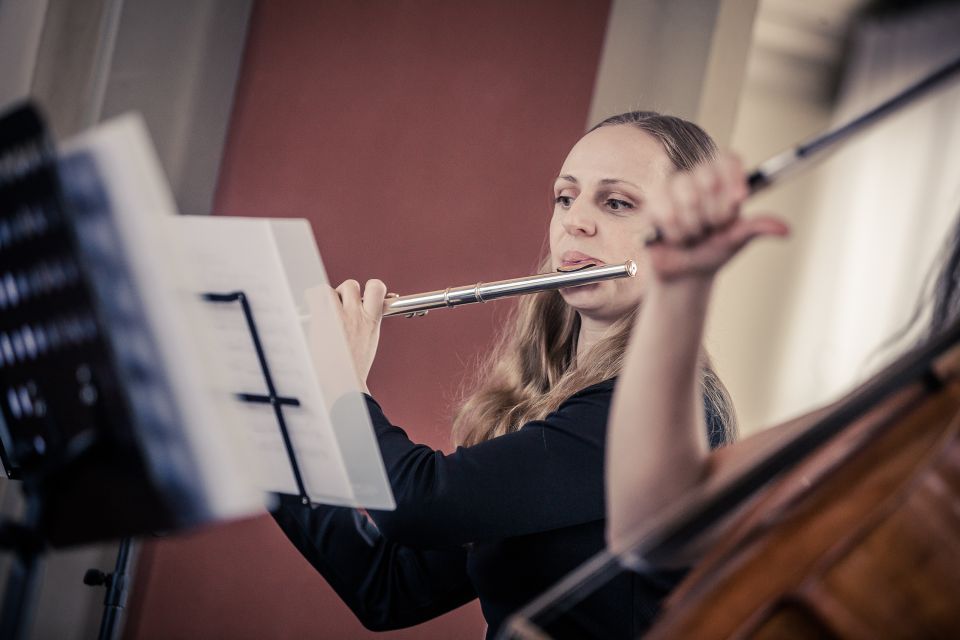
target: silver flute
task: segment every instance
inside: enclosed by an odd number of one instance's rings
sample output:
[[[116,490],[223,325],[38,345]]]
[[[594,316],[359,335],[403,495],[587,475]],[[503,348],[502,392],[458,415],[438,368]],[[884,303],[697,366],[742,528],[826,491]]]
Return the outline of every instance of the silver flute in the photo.
[[[632,259],[619,264],[584,267],[573,271],[559,271],[506,280],[455,287],[429,292],[389,298],[384,301],[384,317],[398,316],[417,317],[424,315],[430,310],[476,303],[483,303],[502,298],[592,283],[619,278],[634,277],[638,268]]]

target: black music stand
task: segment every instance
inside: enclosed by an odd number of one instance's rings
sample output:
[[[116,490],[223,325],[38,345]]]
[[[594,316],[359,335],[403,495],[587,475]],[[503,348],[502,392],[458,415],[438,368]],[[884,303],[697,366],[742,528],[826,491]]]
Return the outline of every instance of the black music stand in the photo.
[[[196,465],[184,443],[181,416],[165,373],[154,367],[160,348],[146,327],[144,306],[134,284],[94,159],[81,151],[59,161],[40,116],[30,105],[23,105],[0,117],[0,457],[8,478],[20,480],[27,509],[21,521],[0,523],[0,547],[14,554],[0,618],[0,638],[20,638],[26,634],[42,555],[46,548],[106,540],[154,531],[175,529],[205,519],[209,507],[196,490]]]
[[[26,104],[0,116],[0,459],[9,478],[20,480],[27,508],[21,522],[0,522],[0,547],[15,554],[0,617],[0,638],[23,638],[29,625],[40,562],[46,548],[123,538],[113,574],[88,570],[84,582],[107,587],[100,638],[112,638],[125,603],[131,536],[175,529],[210,519],[209,497],[197,491],[199,454],[187,448],[182,414],[168,377],[177,374],[156,365],[162,360],[159,342],[150,332],[145,309],[117,223],[116,214],[93,155],[75,150],[58,159],[37,110]],[[211,303],[240,303],[266,384],[266,393],[237,393],[238,400],[272,405],[302,504],[310,502],[283,413],[285,407],[299,407],[300,400],[282,395],[276,389],[247,296],[239,291],[203,295]]]
[[[133,550],[133,541],[131,537],[126,537],[121,540],[118,550],[114,571],[108,574],[96,569],[87,569],[82,582],[89,586],[104,586],[106,590],[104,601],[104,611],[102,615],[98,636],[98,640],[111,640],[117,637],[119,629],[119,621],[126,604],[130,580],[127,573],[129,560]]]
[[[257,327],[252,309],[246,294],[241,291],[225,293],[205,293],[201,298],[212,303],[239,303],[244,316],[263,376],[267,394],[244,392],[236,393],[238,401],[260,404],[270,404],[273,408],[298,491],[298,496],[302,504],[309,506],[310,502],[283,412],[283,406],[300,407],[298,398],[280,395],[276,388]],[[109,574],[96,569],[89,569],[84,576],[84,584],[91,586],[104,586],[106,590],[103,615],[98,636],[99,640],[110,640],[116,636],[120,616],[126,604],[128,583],[127,568],[133,542],[128,536],[121,541],[114,570]]]
[[[297,488],[300,501],[304,505],[309,505],[310,501],[287,426],[283,411],[284,406],[300,407],[300,402],[297,398],[279,395],[270,370],[248,297],[242,290],[224,293],[209,292],[202,295],[203,299],[212,303],[239,303],[254,347],[267,391],[266,395],[247,392],[240,392],[235,395],[239,401],[260,404],[270,404],[273,408],[274,412]]]

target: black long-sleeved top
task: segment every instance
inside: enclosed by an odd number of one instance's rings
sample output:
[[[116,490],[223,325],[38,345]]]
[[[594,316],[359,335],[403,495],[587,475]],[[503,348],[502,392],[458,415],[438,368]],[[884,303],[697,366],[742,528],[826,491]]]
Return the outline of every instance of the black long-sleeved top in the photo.
[[[491,638],[508,616],[605,547],[604,448],[613,379],[579,391],[543,420],[530,422],[516,432],[447,454],[411,442],[403,430],[389,423],[378,403],[368,397],[368,407],[397,504],[396,511],[369,511],[372,522],[354,509],[318,505],[306,508],[291,498],[284,498],[274,517],[297,548],[326,579],[367,628],[381,630],[411,626],[451,610],[479,596]],[[642,575],[624,572],[585,599],[547,629],[556,637],[634,638],[648,626],[660,603],[682,574]]]

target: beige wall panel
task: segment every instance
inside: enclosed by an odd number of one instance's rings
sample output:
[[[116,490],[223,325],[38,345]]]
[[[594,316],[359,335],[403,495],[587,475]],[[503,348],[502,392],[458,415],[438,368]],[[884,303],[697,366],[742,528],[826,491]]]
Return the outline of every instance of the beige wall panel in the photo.
[[[757,0],[615,0],[612,4],[602,57],[589,118],[590,125],[613,114],[635,109],[651,109],[701,122],[723,144],[727,142],[732,127],[749,48],[749,42]]]
[[[5,0],[0,3],[0,58],[3,62],[0,66],[0,109],[12,101],[24,98],[29,94],[47,8],[47,0]]]

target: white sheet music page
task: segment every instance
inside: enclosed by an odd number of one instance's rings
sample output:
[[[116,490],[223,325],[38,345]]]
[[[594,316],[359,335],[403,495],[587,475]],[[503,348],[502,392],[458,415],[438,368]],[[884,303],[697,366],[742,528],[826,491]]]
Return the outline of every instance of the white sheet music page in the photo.
[[[321,358],[314,363],[301,319],[306,313],[303,290],[328,284],[309,225],[305,220],[281,220],[209,216],[181,216],[169,218],[172,231],[179,239],[199,313],[205,316],[218,358],[223,364],[217,385],[219,393],[234,396],[238,393],[267,395],[267,387],[241,306],[236,302],[215,303],[202,301],[199,294],[243,291],[251,307],[263,350],[278,396],[297,399],[298,406],[283,405],[282,410],[308,495],[313,502],[384,509],[392,509],[394,502],[340,323],[333,305],[321,311],[324,344],[316,346]],[[243,419],[235,427],[248,433],[259,460],[252,471],[266,490],[296,494],[297,488],[274,410],[271,404],[236,401]]]
[[[321,296],[321,307],[312,318],[306,318],[309,312],[304,295],[306,289],[318,286],[328,286],[328,281],[309,222],[297,219],[271,219],[270,225],[287,280],[288,290],[296,305],[302,328],[306,331],[308,322],[314,323],[314,334],[321,344],[310,344],[313,369],[345,463],[357,506],[388,510],[395,509],[395,503],[363,396],[353,368],[353,363],[341,322],[331,297]]]

